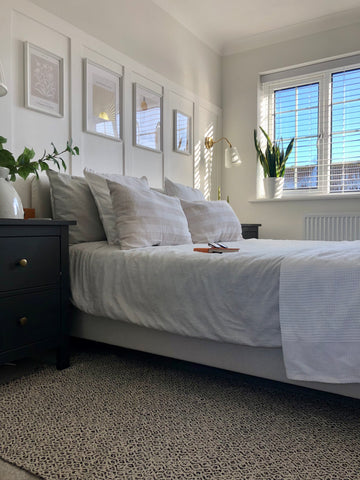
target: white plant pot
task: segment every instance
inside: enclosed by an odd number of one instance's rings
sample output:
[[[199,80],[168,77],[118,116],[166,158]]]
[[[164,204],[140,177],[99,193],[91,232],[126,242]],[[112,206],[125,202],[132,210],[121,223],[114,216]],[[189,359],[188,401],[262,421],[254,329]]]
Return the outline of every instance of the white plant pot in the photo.
[[[265,197],[266,199],[281,198],[283,190],[284,182],[284,177],[267,177],[265,178],[264,179],[264,185]]]
[[[5,167],[0,167],[0,218],[13,218],[24,219],[24,213],[22,203],[20,198],[14,187],[11,182],[7,181],[6,179],[9,174],[9,169]]]

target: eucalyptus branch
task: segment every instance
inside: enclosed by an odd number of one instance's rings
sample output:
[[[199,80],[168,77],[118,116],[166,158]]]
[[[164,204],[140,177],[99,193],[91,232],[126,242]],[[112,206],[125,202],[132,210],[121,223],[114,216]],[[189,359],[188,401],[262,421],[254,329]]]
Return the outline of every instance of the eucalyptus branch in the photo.
[[[3,145],[7,142],[6,138],[0,136],[0,167],[5,167],[9,169],[9,173],[10,181],[16,181],[16,174],[25,179],[31,174],[35,174],[37,178],[39,177],[38,170],[45,171],[50,169],[49,162],[53,162],[60,171],[62,165],[64,170],[66,170],[66,164],[62,157],[66,152],[74,156],[79,155],[79,147],[72,145],[72,140],[67,141],[66,147],[61,151],[59,153],[53,142],[51,145],[53,150],[52,153],[48,153],[45,149],[41,158],[37,160],[33,161],[35,154],[34,150],[26,147],[16,160],[14,156],[9,150],[4,149]]]

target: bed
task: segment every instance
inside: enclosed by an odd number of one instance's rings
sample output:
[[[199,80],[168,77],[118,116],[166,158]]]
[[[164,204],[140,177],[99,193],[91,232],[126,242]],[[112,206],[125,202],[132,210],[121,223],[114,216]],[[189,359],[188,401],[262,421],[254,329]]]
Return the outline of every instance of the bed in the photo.
[[[143,351],[352,397],[360,399],[360,286],[360,242],[321,242],[265,240],[245,240],[231,241],[226,244],[240,249],[237,253],[213,254],[194,252],[194,248],[206,245],[187,243],[183,245],[159,246],[122,250],[116,245],[111,245],[104,240],[79,242],[70,247],[71,296],[74,307],[71,322],[71,335],[77,337]],[[45,182],[36,186],[33,196],[33,207],[48,208],[49,187]]]

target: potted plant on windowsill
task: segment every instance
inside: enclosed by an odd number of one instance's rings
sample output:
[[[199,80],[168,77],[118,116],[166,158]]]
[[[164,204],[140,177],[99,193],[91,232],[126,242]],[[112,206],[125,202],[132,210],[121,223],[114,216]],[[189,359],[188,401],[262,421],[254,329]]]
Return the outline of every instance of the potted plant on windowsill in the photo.
[[[266,139],[267,143],[265,152],[262,151],[257,135],[256,128],[254,131],[254,140],[257,156],[263,169],[264,177],[264,183],[265,197],[270,199],[273,198],[280,198],[283,190],[285,170],[285,165],[292,151],[294,143],[294,137],[289,143],[285,152],[283,147],[282,140],[272,142],[269,136],[262,127],[259,127]]]
[[[35,154],[34,150],[25,147],[23,152],[15,159],[14,155],[3,147],[8,140],[0,135],[0,218],[24,218],[24,214],[21,199],[11,183],[15,181],[17,175],[26,180],[30,174],[34,174],[39,178],[38,170],[43,171],[50,169],[48,162],[52,161],[60,171],[61,165],[66,171],[66,165],[61,156],[67,152],[73,155],[79,155],[79,148],[76,146],[72,147],[72,141],[68,141],[65,148],[59,152],[53,143],[51,144],[53,149],[52,153],[47,153],[45,150],[41,158],[34,161]]]

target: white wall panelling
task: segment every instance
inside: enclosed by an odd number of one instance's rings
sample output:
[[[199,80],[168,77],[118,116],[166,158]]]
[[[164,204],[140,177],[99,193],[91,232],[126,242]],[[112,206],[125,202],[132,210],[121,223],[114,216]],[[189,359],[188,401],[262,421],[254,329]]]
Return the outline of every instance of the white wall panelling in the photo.
[[[168,133],[165,140],[164,149],[167,153],[166,154],[164,167],[166,176],[179,183],[191,184],[193,180],[194,172],[193,152],[194,148],[191,149],[191,155],[187,155],[174,151],[174,110],[178,110],[191,117],[191,132],[192,144],[193,146],[194,134],[194,103],[191,99],[184,97],[173,91],[168,91],[168,107],[166,110],[168,117],[164,126]]]
[[[166,78],[216,105],[221,106],[221,57],[212,50],[166,12],[149,0],[107,0],[103,3],[96,0],[32,0],[32,2],[44,8],[99,39],[143,65],[162,75]]]
[[[24,146],[34,149],[38,159],[45,148],[51,151],[51,141],[59,148],[63,147],[70,136],[70,127],[69,74],[69,38],[62,34],[16,11],[13,11],[12,20],[12,72],[9,87],[12,91],[13,106],[11,139],[16,155],[20,154]],[[24,108],[24,41],[28,41],[49,51],[64,59],[64,114],[62,118],[55,117],[39,112]],[[25,205],[29,205],[30,199],[28,185],[20,178],[16,183],[16,187],[21,195]],[[70,158],[63,157],[67,162]]]
[[[8,54],[11,50],[12,13],[12,9],[4,7],[0,8],[0,20],[1,24],[0,35],[0,58],[5,74],[6,83],[9,88],[11,79],[11,70],[12,56]],[[13,93],[11,88],[5,97],[0,97],[0,135],[1,135],[8,139],[7,147],[12,149],[11,140],[12,111],[11,104],[12,106]]]
[[[78,109],[82,112],[81,125],[81,131],[82,155],[85,159],[86,166],[95,170],[108,173],[123,173],[123,165],[124,161],[123,148],[123,140],[117,141],[110,138],[104,138],[84,131],[85,99],[84,70],[84,60],[87,59],[94,63],[120,75],[122,78],[124,69],[123,65],[105,55],[111,53],[107,51],[104,55],[82,44],[81,53],[81,57],[78,61],[81,65],[82,72],[79,90],[82,94],[77,96],[73,101]],[[123,137],[123,125],[124,121],[122,108],[124,92],[123,91],[123,80],[121,80],[120,111],[121,115],[120,122],[120,130],[121,140]]]
[[[132,126],[131,137],[129,140],[132,145],[132,154],[129,160],[129,170],[133,176],[140,176],[145,175],[148,179],[151,185],[158,188],[161,188],[163,183],[163,166],[165,153],[163,148],[164,142],[164,112],[165,114],[165,120],[167,117],[165,112],[166,104],[164,106],[164,88],[162,84],[151,80],[150,78],[135,72],[131,72],[131,85],[127,85],[131,89],[126,92],[132,100],[131,105],[131,114],[130,118]],[[161,104],[162,102],[162,139],[161,152],[153,151],[140,147],[134,145],[134,124],[135,120],[134,115],[134,84],[144,87],[162,96]]]
[[[3,0],[0,16],[4,26],[0,32],[0,59],[3,64],[9,88],[9,95],[0,99],[0,134],[9,138],[8,147],[19,153],[25,145],[34,148],[38,155],[53,142],[60,148],[71,136],[80,149],[81,156],[68,160],[70,173],[80,176],[85,166],[104,172],[113,171],[137,176],[146,175],[153,186],[162,187],[164,174],[177,181],[190,185],[194,183],[193,155],[187,156],[173,152],[173,110],[177,109],[192,115],[194,147],[203,143],[199,136],[205,128],[199,128],[199,122],[206,125],[205,117],[211,115],[219,132],[221,127],[221,112],[220,108],[170,80],[175,65],[168,66],[169,77],[158,73],[94,37],[26,0]],[[122,75],[122,142],[84,132],[83,113],[84,109],[83,96],[84,92],[83,63],[84,57]],[[58,118],[24,108],[24,62],[23,41],[28,41],[64,58],[65,81],[64,90],[64,118]],[[134,81],[163,94],[163,151],[159,153],[144,150],[133,145],[133,85]],[[29,183],[20,180],[15,183],[25,206],[30,206]],[[206,76],[206,83],[211,84],[214,70],[204,68],[200,75]],[[204,51],[194,43],[200,58]],[[207,86],[205,97],[211,97],[210,91]],[[201,163],[204,164],[204,153],[201,148]],[[215,84],[219,84],[220,74],[219,70]],[[205,179],[201,179],[201,188],[205,187]],[[135,37],[138,33],[134,30],[131,34]],[[181,39],[185,41],[186,29]],[[190,33],[187,43],[193,38]],[[218,174],[216,167],[212,175]],[[216,177],[216,185],[221,181]]]

